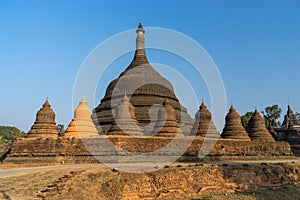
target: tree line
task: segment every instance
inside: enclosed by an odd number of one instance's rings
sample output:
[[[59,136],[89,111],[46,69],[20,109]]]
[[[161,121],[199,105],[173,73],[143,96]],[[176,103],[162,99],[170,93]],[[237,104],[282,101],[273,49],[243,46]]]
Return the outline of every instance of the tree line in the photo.
[[[3,145],[10,141],[11,141],[17,138],[21,138],[26,136],[26,134],[25,132],[20,130],[16,127],[10,126],[0,126],[0,145]],[[64,125],[60,124],[57,125],[57,126],[59,133],[59,135],[63,136],[65,132]]]

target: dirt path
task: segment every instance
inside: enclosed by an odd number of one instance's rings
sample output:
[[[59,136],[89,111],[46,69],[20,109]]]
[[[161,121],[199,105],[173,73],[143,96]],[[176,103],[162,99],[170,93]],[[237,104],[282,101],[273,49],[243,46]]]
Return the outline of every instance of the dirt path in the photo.
[[[19,168],[10,169],[0,170],[0,178],[9,177],[13,176],[22,175],[34,172],[39,172],[48,170],[63,169],[78,169],[78,168],[82,169],[87,168],[104,168],[105,166],[101,164],[76,164],[72,165],[65,165],[49,166],[37,167]]]
[[[36,167],[25,167],[9,169],[0,169],[0,178],[21,175],[30,173],[35,172],[39,172],[48,170],[63,169],[77,169],[100,168],[118,168],[118,170],[126,171],[131,172],[142,172],[141,169],[145,170],[146,171],[148,170],[153,171],[157,169],[165,167],[168,163],[112,163],[107,165],[101,164],[83,164],[61,165],[48,166]],[[192,165],[197,164],[212,164],[225,165],[223,164],[232,165],[237,164],[266,163],[283,163],[300,162],[300,159],[295,159],[293,160],[279,160],[257,161],[242,161],[222,162],[200,163],[172,163],[171,166],[181,165],[184,166]]]

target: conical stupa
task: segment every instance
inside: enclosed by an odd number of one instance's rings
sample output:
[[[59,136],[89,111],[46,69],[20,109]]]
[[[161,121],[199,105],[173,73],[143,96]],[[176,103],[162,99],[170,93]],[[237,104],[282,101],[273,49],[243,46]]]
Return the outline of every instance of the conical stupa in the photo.
[[[56,139],[57,138],[59,133],[56,125],[55,118],[55,114],[53,110],[51,109],[51,105],[49,104],[48,99],[47,99],[40,110],[38,111],[36,115],[36,119],[33,125],[27,135],[27,137],[37,137],[48,138],[52,138]]]
[[[219,137],[220,135],[216,129],[212,119],[212,115],[204,103],[203,101],[195,115],[195,122],[191,132],[191,135],[199,136],[204,137],[208,136],[209,137]]]
[[[284,116],[284,120],[282,124],[282,126],[287,128],[291,129],[295,127],[298,127],[298,129],[300,125],[300,121],[296,118],[298,117],[294,114],[293,110],[292,110],[290,105],[288,105],[288,109],[286,115]]]
[[[74,112],[74,117],[68,126],[65,133],[64,137],[84,138],[96,137],[99,136],[98,132],[95,126],[92,121],[91,116],[91,112],[85,99],[83,97],[82,99],[77,107]]]
[[[236,111],[236,110],[232,105],[229,110],[229,112],[226,116],[225,121],[225,126],[221,135],[222,138],[225,139],[232,139],[245,140],[250,141],[250,139],[244,127],[242,126],[241,117]]]
[[[137,35],[136,40],[136,48],[133,60],[127,68],[121,73],[119,77],[111,82],[107,88],[104,98],[101,101],[100,105],[93,110],[93,118],[98,130],[103,130],[104,134],[109,130],[113,122],[113,111],[122,97],[127,93],[131,103],[135,108],[135,114],[138,122],[141,127],[144,134],[147,135],[151,135],[155,123],[157,119],[157,112],[153,112],[153,105],[162,105],[165,99],[167,98],[174,109],[176,113],[176,121],[182,123],[183,131],[189,133],[194,122],[187,112],[187,109],[180,105],[179,101],[174,93],[171,83],[160,75],[148,62],[144,46],[144,35],[145,31],[141,23],[140,23],[136,31]]]
[[[106,134],[107,135],[127,135],[138,136],[142,136],[143,134],[140,127],[139,126],[137,120],[135,116],[135,109],[131,103],[130,103],[128,98],[125,94],[123,98],[121,101],[117,106],[115,116],[112,125]]]
[[[255,111],[248,123],[248,132],[251,139],[251,140],[256,141],[271,141],[271,142],[275,141],[273,137],[272,137],[270,133],[265,126],[265,121],[264,119],[257,110],[256,108]]]
[[[173,137],[176,135],[182,135],[179,126],[178,122],[177,124],[175,109],[173,108],[172,107],[169,102],[167,98],[163,103],[163,107],[159,109],[158,115],[158,119],[155,126],[152,134],[156,136],[169,137]]]

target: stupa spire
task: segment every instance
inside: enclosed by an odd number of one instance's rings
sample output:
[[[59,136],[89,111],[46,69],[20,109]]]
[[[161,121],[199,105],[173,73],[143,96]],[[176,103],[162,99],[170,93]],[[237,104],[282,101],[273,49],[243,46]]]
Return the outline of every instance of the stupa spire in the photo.
[[[292,110],[290,104],[288,104],[288,108],[287,112],[290,113],[292,113]]]
[[[48,100],[48,98],[47,96],[45,103],[43,105],[44,109],[46,107],[50,108],[51,107]]]
[[[143,27],[142,23],[140,20],[138,27],[136,31],[137,35],[136,42],[136,49],[144,49],[145,40],[144,39],[144,35],[145,31]]]
[[[83,97],[82,96],[81,102],[85,102],[86,103],[87,102],[85,98]]]
[[[147,64],[149,63],[146,57],[145,46],[145,40],[144,35],[145,31],[143,27],[142,22],[140,21],[138,26],[136,30],[137,35],[136,38],[136,49],[135,53],[134,58],[130,66],[132,67],[140,65]]]

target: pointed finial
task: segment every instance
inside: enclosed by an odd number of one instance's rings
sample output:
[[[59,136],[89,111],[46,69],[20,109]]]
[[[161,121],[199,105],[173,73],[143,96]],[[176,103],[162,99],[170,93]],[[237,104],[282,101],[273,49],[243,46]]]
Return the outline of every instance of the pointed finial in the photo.
[[[230,111],[236,110],[235,109],[232,103],[229,110]]]
[[[83,97],[82,96],[81,102],[86,102],[86,99]]]
[[[204,100],[203,97],[200,105],[200,107],[204,105]]]
[[[141,19],[139,22],[138,28],[143,28],[142,21]]]
[[[145,31],[143,27],[141,22],[140,22],[136,31],[137,35],[136,42],[136,47],[137,51],[139,49],[144,49],[144,35]]]
[[[86,104],[87,106],[87,102],[85,98],[83,96],[81,100],[79,103],[81,105]]]
[[[47,96],[45,103],[44,102],[43,107],[50,107],[50,105],[48,101],[48,97]]]
[[[136,33],[143,32],[141,33],[145,33],[145,31],[142,24],[142,21],[140,21],[138,27],[136,31]]]
[[[292,110],[290,104],[288,104],[288,108],[287,112],[290,113],[291,113]]]
[[[206,105],[204,104],[204,100],[202,98],[202,102],[199,108],[201,110],[206,109]]]

